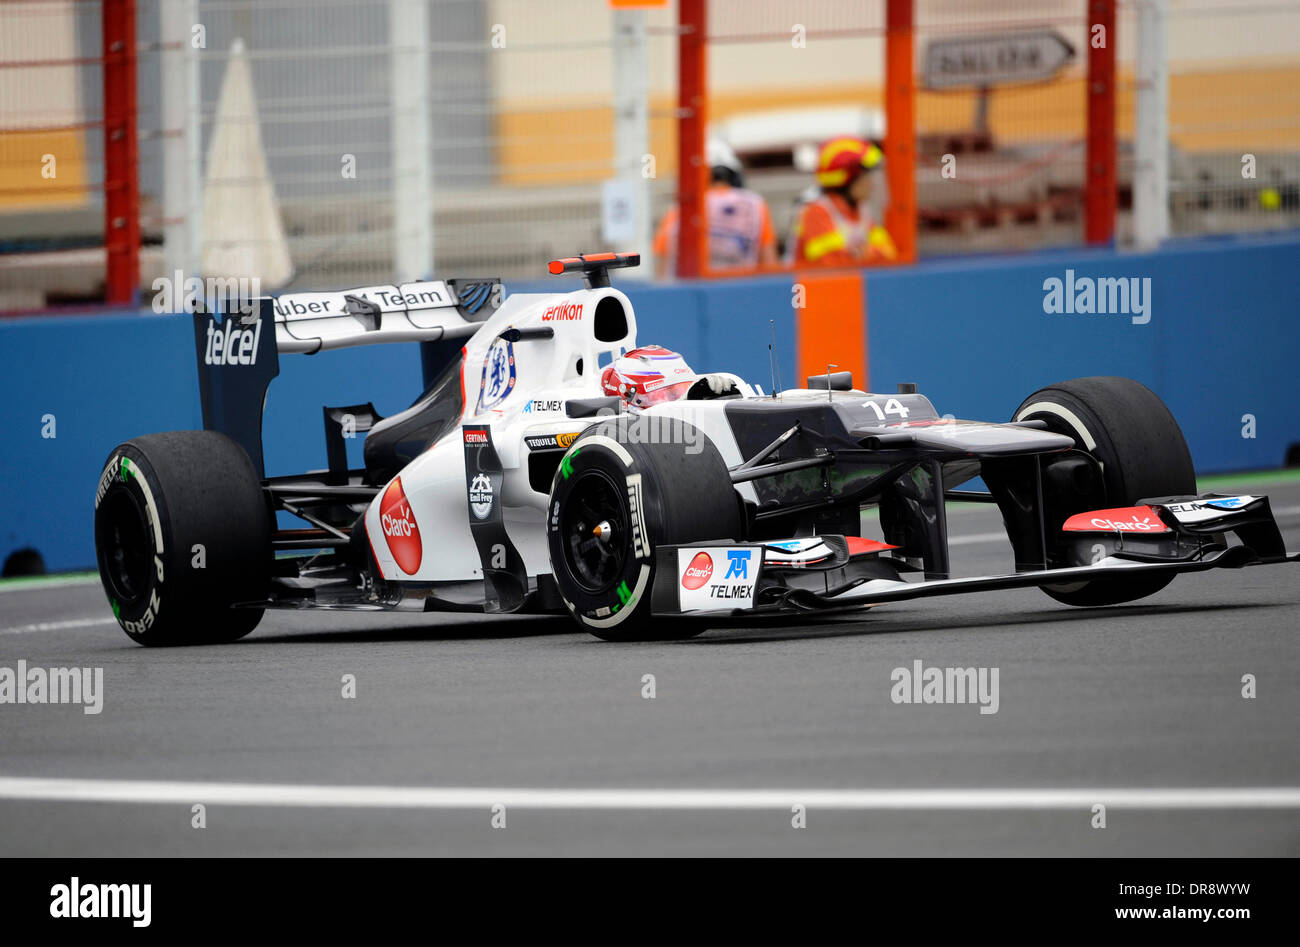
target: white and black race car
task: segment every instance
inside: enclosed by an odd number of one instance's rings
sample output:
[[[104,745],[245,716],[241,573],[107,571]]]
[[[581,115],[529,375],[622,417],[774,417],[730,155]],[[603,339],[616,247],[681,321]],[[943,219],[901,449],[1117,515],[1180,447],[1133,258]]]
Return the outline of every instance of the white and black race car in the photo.
[[[1179,572],[1290,561],[1266,497],[1196,495],[1193,466],[1179,426],[1155,393],[1128,378],[1094,377],[1062,382],[1029,395],[1007,424],[954,420],[909,386],[891,395],[855,390],[846,372],[808,378],[806,388],[766,393],[731,375],[725,385],[693,385],[686,397],[637,411],[601,390],[599,367],[636,347],[637,324],[629,298],[609,285],[608,270],[639,263],[637,254],[593,254],[552,262],[551,272],[581,271],[587,286],[570,293],[504,296],[497,281],[453,280],[279,296],[248,316],[194,317],[205,430],[151,434],[128,441],[111,452],[95,493],[94,532],[102,584],[122,629],[141,645],[230,642],[253,630],[266,608],[473,610],[495,613],[569,612],[587,631],[607,640],[638,640],[692,635],[720,616],[836,611],[925,596],[1037,585],[1064,604],[1095,606],[1131,601],[1159,591]],[[464,339],[459,356],[406,411],[384,418],[368,404],[324,408],[328,470],[267,478],[263,472],[260,414],[280,355],[375,343]],[[953,500],[994,503],[1002,513],[1016,567],[1012,573],[970,578],[950,576],[945,504]],[[344,435],[364,434],[364,467],[349,470]],[[876,507],[882,536],[862,537],[862,511]],[[302,520],[302,528],[280,528],[285,513]],[[978,477],[985,490],[960,489]]]

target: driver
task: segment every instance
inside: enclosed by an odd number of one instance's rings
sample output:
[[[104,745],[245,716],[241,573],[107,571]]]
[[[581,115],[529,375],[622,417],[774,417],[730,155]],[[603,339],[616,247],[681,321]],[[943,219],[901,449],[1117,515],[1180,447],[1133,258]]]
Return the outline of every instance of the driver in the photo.
[[[639,346],[614,360],[602,373],[601,384],[605,394],[620,397],[628,407],[642,409],[683,398],[699,400],[739,394],[735,381],[731,377],[721,374],[696,375],[679,353],[656,345]]]

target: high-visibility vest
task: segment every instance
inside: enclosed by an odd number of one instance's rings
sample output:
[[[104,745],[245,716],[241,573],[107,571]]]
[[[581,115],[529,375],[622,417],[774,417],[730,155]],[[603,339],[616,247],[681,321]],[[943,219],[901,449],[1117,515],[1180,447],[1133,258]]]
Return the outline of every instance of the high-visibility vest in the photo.
[[[892,239],[884,228],[874,225],[869,212],[864,209],[856,220],[844,215],[837,202],[824,192],[800,207],[794,234],[787,247],[785,263],[796,263],[796,255],[802,236],[802,219],[809,206],[820,206],[828,212],[834,228],[831,232],[817,236],[805,242],[804,257],[797,262],[816,262],[831,251],[846,250],[856,257],[864,260],[873,258],[896,259],[897,251]]]
[[[712,188],[706,193],[709,236],[708,245],[711,268],[754,267],[758,265],[766,206],[764,199],[758,193],[742,188]]]
[[[705,193],[708,231],[707,241],[710,269],[754,268],[759,264],[767,212],[765,199],[755,192],[744,188],[724,187],[712,187]],[[667,254],[675,259],[679,220],[675,208],[668,229]]]

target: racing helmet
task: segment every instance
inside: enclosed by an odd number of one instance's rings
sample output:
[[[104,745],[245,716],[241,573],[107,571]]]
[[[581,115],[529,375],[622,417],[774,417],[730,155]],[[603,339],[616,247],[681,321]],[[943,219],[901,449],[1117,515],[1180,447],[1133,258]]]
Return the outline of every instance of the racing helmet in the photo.
[[[618,396],[628,405],[639,408],[676,400],[684,396],[697,377],[680,353],[655,345],[649,345],[636,348],[617,358],[602,371],[601,384],[605,394]]]
[[[862,171],[873,171],[883,164],[883,153],[877,145],[861,139],[847,137],[834,139],[825,143],[820,150],[816,175],[818,184],[825,188],[840,188],[848,186]]]

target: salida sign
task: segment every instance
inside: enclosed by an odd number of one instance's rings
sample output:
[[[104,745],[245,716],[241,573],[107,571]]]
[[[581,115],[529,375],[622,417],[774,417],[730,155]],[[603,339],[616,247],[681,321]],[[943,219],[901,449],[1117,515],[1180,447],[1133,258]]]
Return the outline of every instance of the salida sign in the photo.
[[[1063,37],[1051,29],[1008,34],[953,37],[931,41],[926,47],[923,72],[924,85],[930,89],[977,88],[1047,80],[1074,58],[1075,48]]]

